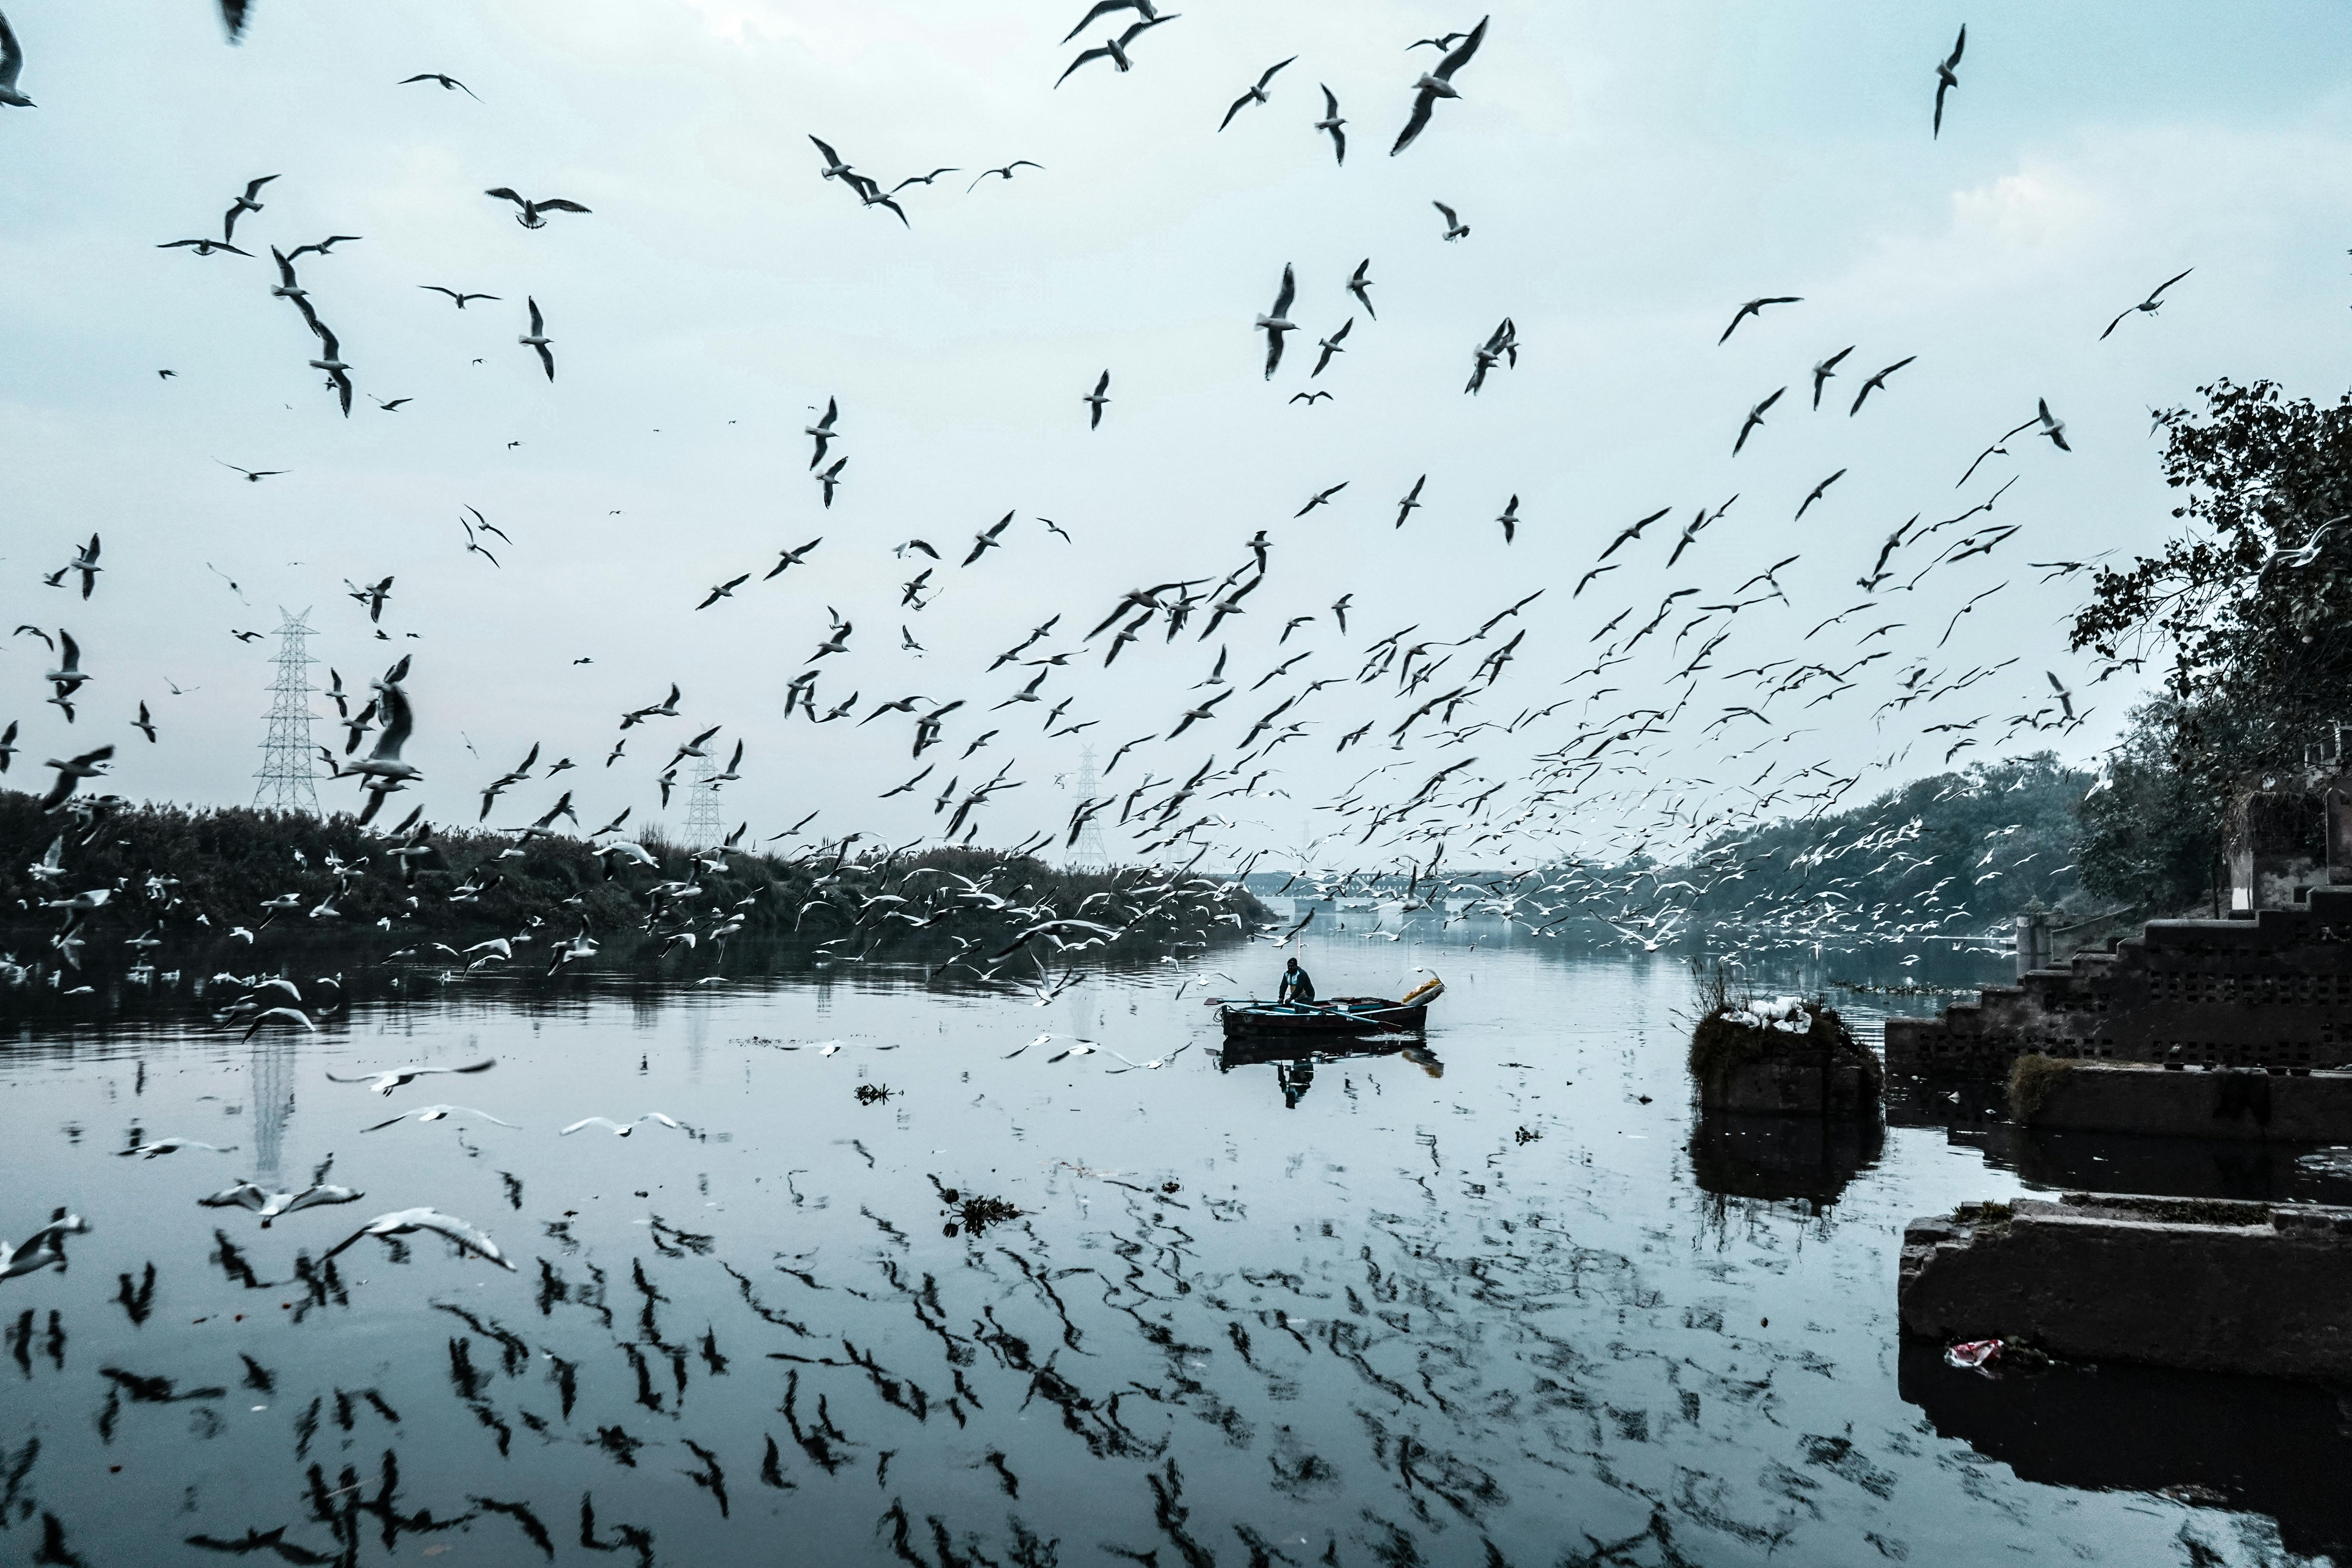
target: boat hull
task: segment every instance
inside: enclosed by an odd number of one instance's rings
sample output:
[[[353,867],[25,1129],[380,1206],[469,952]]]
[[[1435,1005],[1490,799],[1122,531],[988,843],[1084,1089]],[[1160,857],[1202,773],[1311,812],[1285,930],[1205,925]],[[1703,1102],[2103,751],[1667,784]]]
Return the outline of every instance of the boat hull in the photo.
[[[1220,1013],[1226,1038],[1276,1036],[1361,1036],[1382,1033],[1421,1033],[1425,1027],[1427,1003],[1407,1005],[1379,998],[1339,998],[1329,1003],[1307,1005],[1293,1004],[1253,1004],[1224,1006]]]

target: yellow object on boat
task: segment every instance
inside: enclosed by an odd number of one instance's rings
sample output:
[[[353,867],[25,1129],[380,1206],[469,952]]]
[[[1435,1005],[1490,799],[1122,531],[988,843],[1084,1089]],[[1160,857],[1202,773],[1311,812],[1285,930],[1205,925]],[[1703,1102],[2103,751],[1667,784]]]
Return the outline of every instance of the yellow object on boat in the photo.
[[[1424,1005],[1434,1000],[1443,994],[1444,987],[1442,978],[1433,975],[1430,979],[1405,994],[1398,1005],[1404,1006]]]

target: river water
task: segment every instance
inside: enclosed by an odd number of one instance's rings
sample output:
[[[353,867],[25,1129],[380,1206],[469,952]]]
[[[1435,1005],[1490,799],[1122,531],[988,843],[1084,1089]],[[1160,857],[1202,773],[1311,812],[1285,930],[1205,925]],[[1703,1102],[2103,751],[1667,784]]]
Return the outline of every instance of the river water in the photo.
[[[1045,1564],[2273,1563],[2344,1540],[2345,1412],[2311,1391],[2095,1369],[1987,1380],[1897,1340],[1895,1288],[1902,1226],[1914,1215],[2047,1182],[2342,1196],[2293,1169],[2195,1168],[2107,1145],[2021,1151],[1980,1101],[1934,1097],[1898,1110],[1882,1142],[1696,1123],[1682,1063],[1692,984],[1675,956],[1568,955],[1539,942],[1396,941],[1343,930],[1305,949],[1325,994],[1384,993],[1443,973],[1426,1048],[1298,1063],[1224,1055],[1208,996],[1272,987],[1263,946],[1082,981],[1054,1000],[926,988],[920,972],[845,971],[706,986],[592,976],[552,994],[521,979],[411,977],[311,1034],[269,1027],[249,1045],[195,1016],[26,1028],[5,1047],[6,1236],[28,1233],[61,1203],[89,1220],[68,1267],[1,1282],[0,1559],[106,1564],[210,1561],[209,1547],[299,1562]],[[360,1202],[258,1220],[195,1200],[242,1178],[297,1189],[328,1156]],[[513,1273],[421,1234],[320,1257],[371,1216],[425,1205],[491,1235]],[[325,1074],[488,1057],[497,1067],[376,1093]],[[1886,958],[1871,978],[1999,979],[1988,958]],[[575,1119],[655,1111],[688,1124],[561,1134]],[[235,1147],[138,1159],[116,1152],[165,1135]],[[362,1131],[398,1112],[446,1100],[475,1110]],[[1834,962],[1765,979],[1811,987],[1858,967]]]

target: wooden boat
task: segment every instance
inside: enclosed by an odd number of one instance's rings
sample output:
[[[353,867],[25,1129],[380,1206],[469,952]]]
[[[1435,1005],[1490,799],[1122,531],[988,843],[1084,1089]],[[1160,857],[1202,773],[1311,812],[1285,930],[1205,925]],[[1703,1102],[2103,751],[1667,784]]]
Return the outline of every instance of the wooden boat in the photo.
[[[1360,1036],[1386,1032],[1418,1033],[1425,1028],[1427,1006],[1444,993],[1443,981],[1433,977],[1399,1000],[1372,997],[1342,997],[1306,1004],[1251,1000],[1229,1002],[1219,1011],[1226,1038],[1269,1035]]]

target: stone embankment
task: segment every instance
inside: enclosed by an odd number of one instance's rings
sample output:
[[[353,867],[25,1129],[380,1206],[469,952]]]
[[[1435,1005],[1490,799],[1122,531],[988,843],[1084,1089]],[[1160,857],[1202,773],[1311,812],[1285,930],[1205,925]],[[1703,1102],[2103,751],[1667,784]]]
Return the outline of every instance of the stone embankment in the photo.
[[[2070,1193],[2058,1199],[1964,1205],[1950,1215],[1916,1219],[1906,1231],[1898,1309],[1905,1332],[1938,1341],[2021,1340],[2059,1359],[2135,1362],[2212,1372],[2352,1384],[2352,1208]]]
[[[2352,1073],[2335,1071],[2294,1073],[2246,1070],[2189,1071],[2147,1065],[2072,1061],[2034,1055],[2017,1058],[2008,1090],[2011,1115],[2020,1125],[2037,1130],[2131,1133],[2244,1142],[2337,1143],[2352,1142]]]

